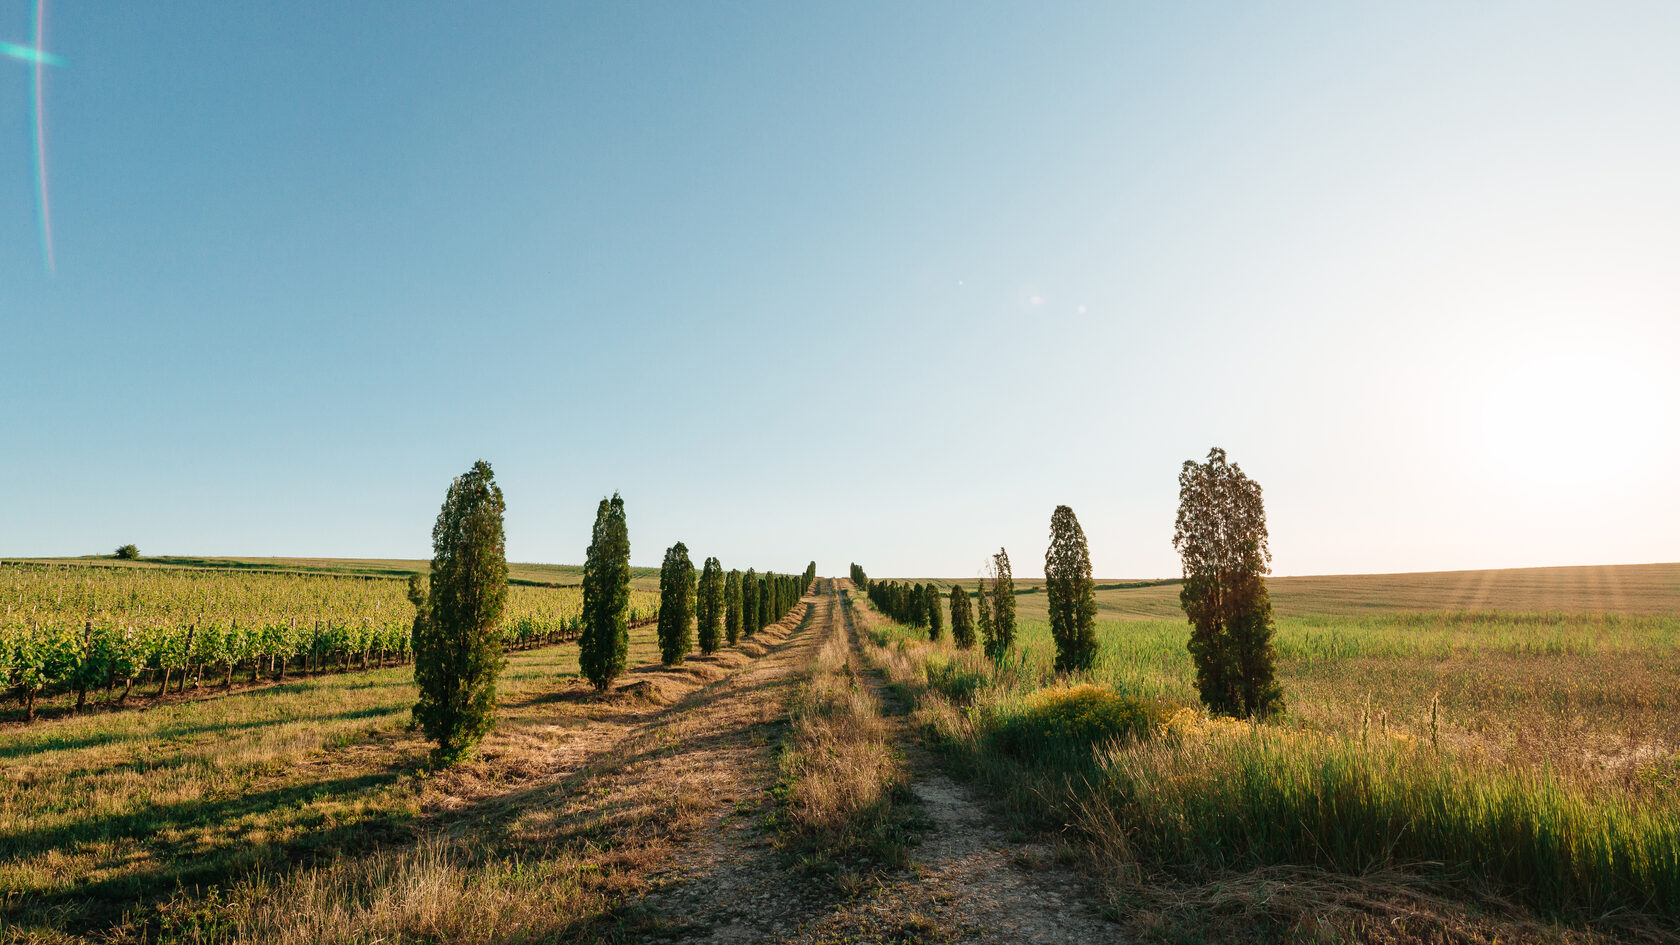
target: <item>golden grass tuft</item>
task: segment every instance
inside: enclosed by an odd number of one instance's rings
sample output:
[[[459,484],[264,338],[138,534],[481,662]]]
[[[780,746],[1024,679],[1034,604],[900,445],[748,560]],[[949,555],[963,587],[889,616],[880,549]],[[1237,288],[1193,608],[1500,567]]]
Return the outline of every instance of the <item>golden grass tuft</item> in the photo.
[[[789,711],[790,729],[780,757],[781,781],[777,789],[785,828],[783,841],[789,847],[817,854],[820,859],[861,857],[897,867],[905,862],[904,805],[909,797],[905,764],[880,713],[880,703],[854,673],[844,621],[836,619],[814,662],[811,673],[794,694]],[[828,607],[839,606],[831,597]]]

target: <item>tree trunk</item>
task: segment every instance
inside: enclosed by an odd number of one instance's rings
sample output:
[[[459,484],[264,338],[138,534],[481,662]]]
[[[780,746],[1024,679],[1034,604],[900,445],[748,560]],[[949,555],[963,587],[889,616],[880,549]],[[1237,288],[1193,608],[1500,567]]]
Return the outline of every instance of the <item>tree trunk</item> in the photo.
[[[33,721],[35,718],[35,705],[37,690],[33,689],[28,689],[26,696],[26,721]]]
[[[196,634],[196,622],[189,627],[184,654],[185,665],[176,691],[183,693],[188,672],[192,669],[191,655],[194,638]]]
[[[171,674],[171,668],[166,666],[163,669],[161,685],[156,695],[161,698],[166,692],[169,685]]]
[[[77,674],[77,699],[74,711],[79,714],[85,708],[87,691],[85,670],[91,644],[91,638],[92,628],[91,621],[85,622],[81,654],[82,663]]]

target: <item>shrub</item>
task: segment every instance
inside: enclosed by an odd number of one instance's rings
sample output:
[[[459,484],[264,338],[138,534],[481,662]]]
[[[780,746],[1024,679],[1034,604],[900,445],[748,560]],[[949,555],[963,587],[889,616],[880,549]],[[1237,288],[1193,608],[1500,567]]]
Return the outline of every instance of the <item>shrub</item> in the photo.
[[[928,657],[924,670],[928,687],[956,705],[971,705],[979,692],[988,682],[987,674],[981,669],[941,656]]]
[[[1166,714],[1160,706],[1087,683],[1070,687],[1043,689],[1031,695],[1019,706],[999,709],[992,735],[998,748],[1024,759],[1054,760],[1058,757],[1089,759],[1094,750],[1120,740],[1148,737],[1165,721]]]

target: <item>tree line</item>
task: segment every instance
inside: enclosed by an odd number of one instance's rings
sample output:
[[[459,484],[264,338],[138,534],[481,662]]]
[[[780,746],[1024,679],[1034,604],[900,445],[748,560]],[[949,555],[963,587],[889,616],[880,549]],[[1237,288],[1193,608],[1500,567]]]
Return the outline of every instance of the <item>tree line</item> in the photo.
[[[1271,570],[1262,489],[1218,448],[1211,449],[1205,462],[1185,461],[1179,474],[1180,500],[1172,543],[1182,559],[1181,605],[1192,628],[1188,646],[1196,669],[1199,698],[1213,712],[1246,717],[1267,716],[1284,708],[1283,692],[1275,677],[1274,620],[1264,578]],[[1093,578],[1086,536],[1070,506],[1060,505],[1052,512],[1044,573],[1057,673],[1077,673],[1092,669],[1099,653]],[[948,604],[953,643],[962,650],[974,647],[977,636],[987,657],[999,661],[1012,649],[1015,633],[1015,605],[1012,573],[1006,549],[990,557],[972,597],[959,581],[950,587]],[[935,584],[869,580],[861,565],[851,564],[851,578],[881,613],[902,624],[927,630],[931,640],[940,641],[944,622],[940,592]]]
[[[433,532],[434,551],[430,587],[413,583],[415,678],[420,691],[413,713],[416,722],[436,745],[434,760],[445,765],[464,757],[494,724],[496,679],[506,660],[496,640],[508,582],[503,521],[505,502],[488,463],[479,461],[450,487]],[[657,637],[664,665],[681,664],[697,643],[708,654],[779,621],[794,609],[815,578],[815,561],[799,576],[723,569],[715,557],[705,559],[697,575],[687,545],[680,541],[667,549],[661,566]],[[606,691],[626,669],[630,610],[630,543],[623,499],[617,493],[599,503],[583,570],[579,667],[596,691]]]

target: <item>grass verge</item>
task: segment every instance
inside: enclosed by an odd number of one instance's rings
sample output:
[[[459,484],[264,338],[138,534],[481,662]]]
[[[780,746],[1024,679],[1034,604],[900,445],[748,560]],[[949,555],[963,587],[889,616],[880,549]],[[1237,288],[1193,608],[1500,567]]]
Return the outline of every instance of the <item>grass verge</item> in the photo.
[[[997,666],[860,609],[865,616],[864,653],[917,700],[915,719],[961,774],[981,783],[1024,827],[1075,829],[1112,882],[1113,902],[1144,931],[1171,940],[1590,941],[1607,936],[1668,941],[1680,912],[1680,823],[1660,801],[1596,792],[1546,773],[1473,764],[1422,740],[1401,737],[1363,738],[1305,729],[1210,719],[1197,709],[1042,676],[1023,658]]]
[[[851,646],[837,599],[831,594],[825,605],[830,611],[830,629],[808,676],[795,692],[789,707],[789,730],[779,755],[780,778],[775,788],[780,844],[806,867],[823,873],[845,868],[847,876],[882,868],[901,868],[907,864],[914,820],[913,798],[903,757],[894,745],[878,699],[858,677],[850,657]]]

